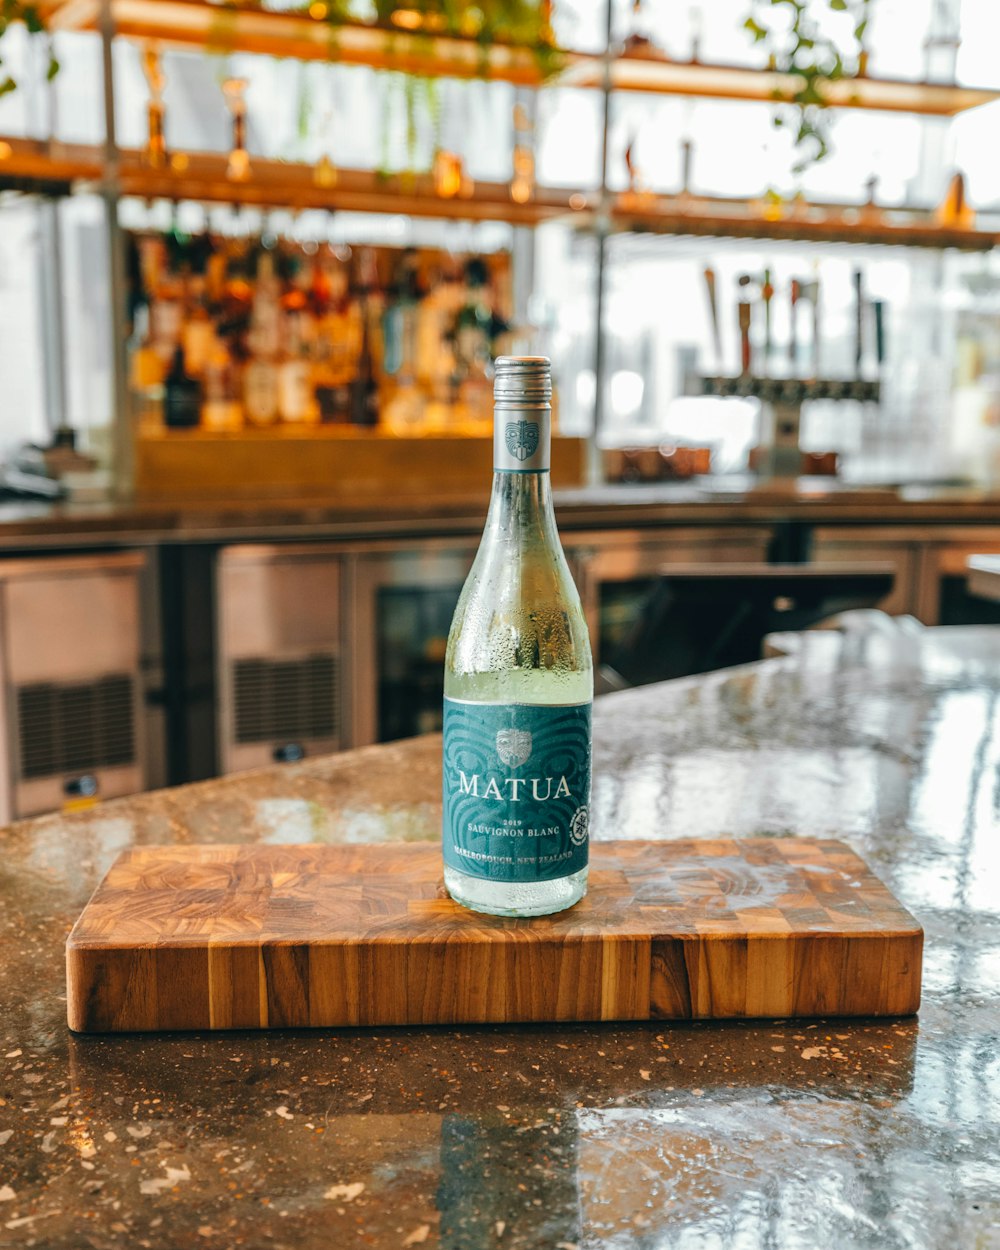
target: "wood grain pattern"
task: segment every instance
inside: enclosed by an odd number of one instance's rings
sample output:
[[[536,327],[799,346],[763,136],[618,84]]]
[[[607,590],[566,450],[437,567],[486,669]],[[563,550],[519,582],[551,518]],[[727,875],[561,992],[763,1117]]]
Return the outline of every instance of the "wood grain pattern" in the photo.
[[[493,436],[435,435],[418,438],[397,437],[381,431],[361,431],[338,426],[289,426],[224,434],[195,429],[144,433],[136,442],[136,496],[146,501],[303,499],[308,498],[339,503],[411,499],[438,500],[477,496],[491,477]],[[585,439],[557,436],[552,439],[552,479],[555,487],[572,488],[584,481]]]
[[[573,910],[551,917],[515,920],[474,915],[449,900],[440,882],[440,850],[433,844],[148,847],[128,850],[119,857],[87,906],[67,941],[68,1018],[71,1029],[86,1032],[492,1022],[911,1014],[919,1006],[923,933],[919,925],[847,846],[835,840],[781,839],[602,842],[592,845],[590,892]]]

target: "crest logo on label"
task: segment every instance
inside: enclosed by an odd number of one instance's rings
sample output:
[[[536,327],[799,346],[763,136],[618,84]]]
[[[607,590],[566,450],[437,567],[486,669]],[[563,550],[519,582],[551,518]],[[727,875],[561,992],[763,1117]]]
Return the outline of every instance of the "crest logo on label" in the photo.
[[[530,458],[537,450],[539,439],[539,423],[523,420],[508,423],[505,428],[505,442],[508,452],[518,460],[522,462]]]
[[[511,729],[504,729],[497,732],[496,739],[496,750],[501,761],[511,767],[517,767],[527,762],[532,753],[532,735],[530,731]]]
[[[589,808],[585,806],[580,806],[570,821],[570,837],[573,844],[579,846],[587,841],[589,834]]]

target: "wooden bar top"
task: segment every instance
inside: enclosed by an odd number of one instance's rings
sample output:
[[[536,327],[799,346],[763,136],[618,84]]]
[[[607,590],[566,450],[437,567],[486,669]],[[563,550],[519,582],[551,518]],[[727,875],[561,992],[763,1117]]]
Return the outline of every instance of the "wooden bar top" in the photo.
[[[309,499],[264,499],[250,504],[244,501],[66,502],[53,504],[16,501],[0,502],[0,550],[11,549],[255,540],[274,538],[312,538],[350,541],[398,537],[479,536],[487,505],[488,481],[480,494],[447,499],[387,500],[360,504]],[[617,484],[561,490],[554,493],[558,521],[563,532],[676,525],[804,524],[933,525],[1000,525],[1000,495],[975,490],[913,487],[902,490],[857,490],[808,484],[798,493],[745,490],[681,483]]]

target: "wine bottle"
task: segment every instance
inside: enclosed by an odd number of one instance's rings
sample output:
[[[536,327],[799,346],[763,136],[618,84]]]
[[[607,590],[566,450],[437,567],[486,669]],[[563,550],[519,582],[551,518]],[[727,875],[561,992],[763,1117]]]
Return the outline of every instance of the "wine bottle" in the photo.
[[[201,382],[189,374],[186,367],[184,349],[179,345],[174,352],[172,365],[164,381],[163,416],[164,424],[169,428],[192,428],[199,424],[202,399]]]
[[[593,673],[587,625],[556,530],[549,483],[551,378],[549,360],[539,357],[502,357],[497,360],[494,384],[494,479],[484,536],[457,606],[447,645],[444,688],[443,829],[444,881],[453,898],[473,910],[508,916],[541,915],[571,907],[587,890]]]

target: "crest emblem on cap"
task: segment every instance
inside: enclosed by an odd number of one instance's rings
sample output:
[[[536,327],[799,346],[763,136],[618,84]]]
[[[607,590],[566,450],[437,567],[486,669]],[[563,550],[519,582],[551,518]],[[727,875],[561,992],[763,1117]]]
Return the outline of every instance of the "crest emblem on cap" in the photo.
[[[521,420],[508,423],[505,428],[505,442],[508,452],[518,460],[522,462],[530,458],[537,450],[539,439],[539,428],[538,423]]]
[[[499,730],[496,736],[496,747],[499,758],[510,767],[517,767],[525,763],[530,758],[532,751],[532,735],[530,731],[511,729]]]

